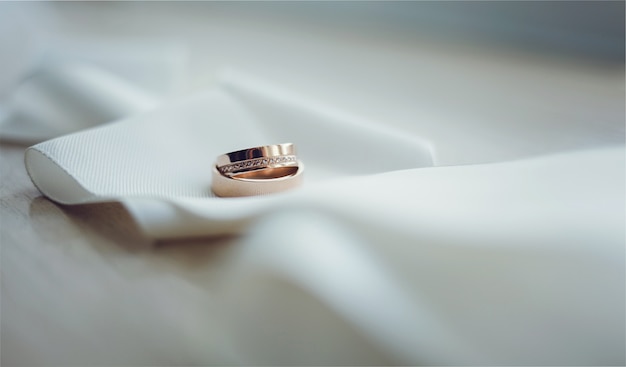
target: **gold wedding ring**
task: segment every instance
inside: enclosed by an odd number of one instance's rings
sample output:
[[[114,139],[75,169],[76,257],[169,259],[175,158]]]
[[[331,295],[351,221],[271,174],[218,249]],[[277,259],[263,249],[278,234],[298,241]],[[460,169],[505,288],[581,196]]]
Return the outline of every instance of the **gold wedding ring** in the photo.
[[[304,169],[302,162],[297,159],[295,147],[292,143],[280,144],[263,146],[240,150],[218,156],[212,171],[212,190],[218,197],[229,197],[263,195],[280,192],[300,186]]]

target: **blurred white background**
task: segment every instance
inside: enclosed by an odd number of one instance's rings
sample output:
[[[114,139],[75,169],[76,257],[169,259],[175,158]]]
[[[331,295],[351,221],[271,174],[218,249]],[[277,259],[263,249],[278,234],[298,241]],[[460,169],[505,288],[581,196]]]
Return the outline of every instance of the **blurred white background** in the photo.
[[[0,15],[0,41],[1,49],[0,98],[7,101],[21,80],[39,65],[55,60],[89,61],[139,85],[161,98],[184,95],[211,86],[220,70],[233,69],[249,73],[372,120],[396,126],[435,143],[438,164],[471,163],[502,160],[557,151],[620,143],[623,139],[623,24],[623,3],[619,2],[573,2],[276,2],[242,3],[186,2],[2,3]]]

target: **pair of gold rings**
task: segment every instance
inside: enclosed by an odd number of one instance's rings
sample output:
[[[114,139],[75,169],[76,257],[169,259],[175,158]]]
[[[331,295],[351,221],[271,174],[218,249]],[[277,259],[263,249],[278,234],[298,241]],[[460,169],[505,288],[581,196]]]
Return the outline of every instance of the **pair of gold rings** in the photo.
[[[218,197],[233,197],[263,195],[285,191],[301,185],[304,166],[297,158],[294,144],[289,143],[263,146],[240,150],[218,156],[213,168],[212,177],[212,190]]]

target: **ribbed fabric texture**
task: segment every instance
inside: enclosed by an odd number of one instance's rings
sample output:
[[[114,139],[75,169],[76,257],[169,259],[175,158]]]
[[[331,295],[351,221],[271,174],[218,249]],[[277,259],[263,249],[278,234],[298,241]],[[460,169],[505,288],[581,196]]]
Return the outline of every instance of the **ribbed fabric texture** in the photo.
[[[97,128],[54,139],[31,147],[46,156],[93,195],[92,201],[141,196],[159,198],[209,198],[214,196],[210,188],[212,167],[218,155],[231,151],[259,145],[294,142],[305,165],[313,167],[311,176],[313,181],[322,178],[335,178],[348,175],[378,173],[394,170],[430,166],[432,162],[428,146],[418,140],[406,137],[383,126],[372,125],[329,109],[307,104],[306,100],[296,99],[279,94],[264,95],[258,92],[237,93],[217,88],[143,114]],[[44,192],[47,184],[55,178],[31,174],[37,186]],[[274,129],[277,124],[283,128]]]
[[[34,147],[53,160],[96,196],[110,197],[123,196],[188,197],[204,198],[213,196],[209,186],[211,178],[211,167],[216,156],[229,147],[218,131],[231,136],[234,132],[241,141],[252,140],[252,135],[259,135],[250,124],[252,120],[237,102],[225,94],[213,91],[177,104],[170,109],[153,111],[135,119],[125,120],[98,128],[45,142]]]

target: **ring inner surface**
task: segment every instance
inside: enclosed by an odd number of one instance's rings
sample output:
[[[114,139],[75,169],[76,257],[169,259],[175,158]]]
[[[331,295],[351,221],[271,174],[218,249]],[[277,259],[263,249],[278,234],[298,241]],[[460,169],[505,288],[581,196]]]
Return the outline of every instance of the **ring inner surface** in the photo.
[[[296,174],[298,170],[298,166],[290,166],[288,167],[283,167],[269,168],[246,172],[239,173],[231,176],[233,178],[256,179],[274,179],[289,176]]]

